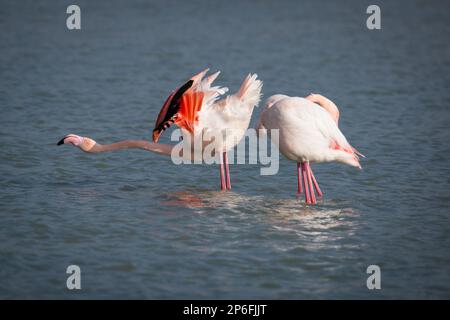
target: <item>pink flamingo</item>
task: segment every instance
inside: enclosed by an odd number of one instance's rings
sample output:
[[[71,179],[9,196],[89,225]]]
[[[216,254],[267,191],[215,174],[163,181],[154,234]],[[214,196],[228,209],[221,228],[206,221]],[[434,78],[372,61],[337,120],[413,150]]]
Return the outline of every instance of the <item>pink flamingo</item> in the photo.
[[[279,151],[287,158],[297,162],[297,181],[298,195],[305,191],[305,199],[307,204],[317,204],[314,188],[319,198],[324,196],[310,166],[310,162],[329,162],[334,161],[347,164],[361,169],[358,155],[365,157],[350,145],[338,127],[339,111],[336,105],[330,99],[318,94],[312,94],[305,98],[294,97],[278,94],[268,98],[265,107],[261,113],[258,128],[263,129],[279,129]]]
[[[224,95],[229,89],[217,86],[211,87],[212,82],[216,79],[220,72],[215,73],[205,78],[208,68],[193,77],[183,85],[171,93],[164,104],[157,118],[153,132],[153,143],[143,140],[125,140],[110,144],[102,145],[88,137],[83,137],[73,134],[69,134],[59,141],[57,145],[71,144],[86,152],[93,153],[113,151],[123,149],[138,148],[164,155],[171,156],[174,146],[167,144],[161,144],[157,143],[160,136],[171,124],[175,124],[181,128],[184,139],[190,139],[187,141],[198,141],[204,146],[203,136],[207,133],[211,136],[219,136],[226,130],[226,135],[224,141],[215,141],[214,148],[220,154],[219,159],[221,190],[231,190],[231,185],[227,152],[232,148],[242,139],[249,124],[254,107],[258,105],[261,94],[262,82],[254,75],[248,74],[237,93],[219,100],[220,96]]]

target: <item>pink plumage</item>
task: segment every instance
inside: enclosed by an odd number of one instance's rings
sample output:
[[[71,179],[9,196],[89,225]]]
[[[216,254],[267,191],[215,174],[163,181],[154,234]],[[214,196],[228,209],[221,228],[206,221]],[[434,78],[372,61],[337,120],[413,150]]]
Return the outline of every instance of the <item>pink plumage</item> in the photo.
[[[258,126],[261,129],[279,129],[279,135],[278,148],[285,157],[298,163],[298,194],[303,192],[302,183],[304,187],[306,202],[316,204],[314,189],[320,197],[322,193],[311,169],[310,163],[333,162],[338,162],[361,168],[358,155],[362,155],[355,148],[351,146],[338,127],[339,111],[336,105],[330,100],[320,95],[312,95],[306,98],[294,97],[283,95],[276,95],[269,97],[261,114]],[[303,182],[301,177],[303,174]]]

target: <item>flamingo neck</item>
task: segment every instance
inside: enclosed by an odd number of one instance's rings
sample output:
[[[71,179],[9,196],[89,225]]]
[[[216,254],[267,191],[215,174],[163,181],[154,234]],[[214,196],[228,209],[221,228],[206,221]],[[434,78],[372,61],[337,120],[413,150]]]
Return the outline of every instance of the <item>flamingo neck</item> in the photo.
[[[100,152],[107,152],[125,149],[141,149],[153,152],[164,155],[170,156],[173,148],[173,146],[168,144],[161,144],[150,142],[143,140],[123,140],[115,143],[102,145],[97,143],[91,148],[89,152],[99,153]]]

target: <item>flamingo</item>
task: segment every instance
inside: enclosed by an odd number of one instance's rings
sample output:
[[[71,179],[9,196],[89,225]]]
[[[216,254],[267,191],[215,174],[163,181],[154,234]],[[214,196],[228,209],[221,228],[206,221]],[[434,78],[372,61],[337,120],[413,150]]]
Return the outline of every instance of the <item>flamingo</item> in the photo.
[[[227,87],[211,86],[220,73],[220,71],[206,77],[208,70],[206,69],[191,78],[184,84],[172,92],[166,100],[159,113],[152,134],[153,143],[145,140],[125,140],[110,144],[103,145],[90,138],[72,134],[67,135],[59,141],[56,145],[71,144],[85,152],[91,153],[108,152],[123,149],[138,148],[164,155],[171,156],[174,145],[157,143],[161,134],[174,123],[181,128],[183,139],[190,139],[187,141],[199,141],[203,147],[206,142],[202,139],[206,133],[210,136],[226,133],[225,139],[214,142],[214,154],[218,154],[220,172],[221,190],[231,190],[231,184],[227,151],[231,149],[242,139],[249,124],[254,107],[259,104],[261,97],[262,81],[257,80],[257,74],[249,74],[244,80],[240,88],[235,94],[218,99],[228,91]]]
[[[319,94],[312,94],[305,98],[277,94],[268,98],[264,108],[261,113],[257,128],[262,129],[273,129],[279,129],[279,137],[278,146],[281,153],[287,158],[297,162],[297,190],[300,195],[305,190],[305,200],[307,204],[317,204],[314,188],[319,198],[324,196],[310,166],[311,162],[319,163],[337,161],[360,169],[359,156],[365,157],[353,147],[349,143],[338,127],[339,115],[339,109],[331,100]]]

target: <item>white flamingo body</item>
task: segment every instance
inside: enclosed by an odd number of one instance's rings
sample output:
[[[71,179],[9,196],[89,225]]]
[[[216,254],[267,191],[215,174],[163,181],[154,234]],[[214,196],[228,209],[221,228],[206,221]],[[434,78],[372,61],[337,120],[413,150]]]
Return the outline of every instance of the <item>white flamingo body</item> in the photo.
[[[338,127],[339,111],[336,105],[330,100],[320,95],[311,95],[306,98],[296,97],[291,97],[284,95],[275,95],[268,98],[265,107],[261,113],[258,128],[263,129],[269,129],[268,133],[270,136],[270,130],[277,129],[279,134],[279,141],[274,141],[278,146],[281,153],[287,158],[297,162],[298,186],[298,194],[302,193],[304,187],[307,204],[315,204],[316,200],[314,192],[314,187],[320,197],[322,193],[310,167],[310,162],[318,163],[335,161],[360,168],[358,155],[363,155],[350,145]]]
[[[261,125],[267,129],[279,129],[279,150],[286,158],[298,162],[308,161],[313,162],[330,162],[335,161],[348,164],[359,168],[359,162],[353,152],[347,152],[343,150],[352,150],[352,148],[328,112],[323,108],[307,99],[299,97],[285,97],[279,99],[263,111],[261,117]],[[342,149],[335,149],[336,144],[342,147]]]
[[[243,82],[239,91],[234,94],[219,100],[219,97],[228,91],[228,88],[220,87],[211,87],[212,82],[219,75],[219,71],[201,81],[198,86],[193,89],[197,92],[202,92],[206,97],[198,114],[198,120],[194,125],[193,135],[195,139],[201,139],[204,146],[205,142],[202,138],[206,135],[210,137],[223,137],[223,139],[217,139],[214,143],[214,149],[221,152],[225,152],[231,149],[240,142],[246,131],[250,122],[254,107],[258,105],[261,94],[262,82],[256,79],[257,75],[253,75],[249,74]],[[191,134],[187,130],[183,130],[183,135]]]

